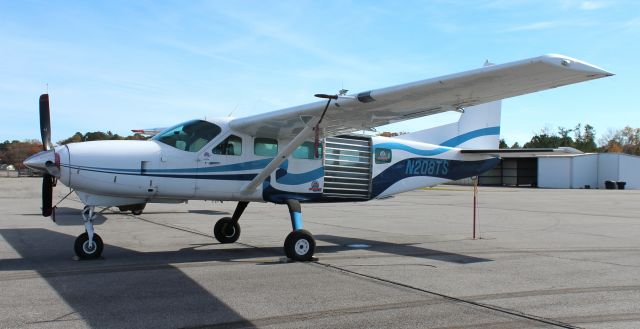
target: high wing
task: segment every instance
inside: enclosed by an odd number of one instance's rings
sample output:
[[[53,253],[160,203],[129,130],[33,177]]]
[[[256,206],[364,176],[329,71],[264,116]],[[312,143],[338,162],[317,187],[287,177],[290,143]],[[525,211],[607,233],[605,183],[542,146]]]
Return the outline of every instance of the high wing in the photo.
[[[327,136],[374,128],[378,126],[453,110],[460,110],[466,107],[529,93],[613,75],[613,74],[590,64],[563,55],[546,55],[538,57],[509,63],[490,66],[455,74],[339,97],[331,103],[320,126],[322,135]],[[232,120],[230,124],[231,128],[255,136],[281,138],[294,138],[308,125],[318,120],[327,104],[326,100]]]

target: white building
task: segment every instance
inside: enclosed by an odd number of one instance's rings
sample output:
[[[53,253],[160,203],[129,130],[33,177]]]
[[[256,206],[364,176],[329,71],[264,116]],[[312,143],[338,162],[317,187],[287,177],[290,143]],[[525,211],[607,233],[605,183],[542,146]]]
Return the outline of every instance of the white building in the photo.
[[[546,156],[538,158],[537,179],[537,186],[545,188],[584,188],[588,186],[592,188],[605,188],[605,181],[621,181],[626,182],[625,188],[630,189],[640,189],[640,157],[625,154],[613,153],[594,153],[592,154],[566,156]]]
[[[479,176],[478,184],[482,186],[523,186],[547,188],[596,188],[605,189],[605,181],[625,182],[625,189],[640,189],[640,157],[617,153],[590,153],[584,154],[532,156],[503,156],[500,163],[494,168],[484,173]],[[470,178],[456,181],[449,183],[459,185],[473,185]]]

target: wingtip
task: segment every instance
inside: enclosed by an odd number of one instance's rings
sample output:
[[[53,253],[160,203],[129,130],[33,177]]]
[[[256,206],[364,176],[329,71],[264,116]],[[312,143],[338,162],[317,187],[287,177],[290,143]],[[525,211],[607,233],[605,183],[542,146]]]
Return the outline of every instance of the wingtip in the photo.
[[[615,74],[599,67],[584,61],[573,58],[568,56],[557,54],[548,54],[541,56],[542,60],[550,64],[564,67],[568,69],[585,72],[596,77],[605,77],[612,76]]]

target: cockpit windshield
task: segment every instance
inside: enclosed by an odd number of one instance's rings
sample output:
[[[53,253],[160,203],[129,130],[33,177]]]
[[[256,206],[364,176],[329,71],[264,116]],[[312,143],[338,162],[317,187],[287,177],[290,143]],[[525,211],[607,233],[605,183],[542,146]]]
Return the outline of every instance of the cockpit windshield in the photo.
[[[221,132],[221,127],[207,121],[199,120],[193,120],[191,121],[185,122],[164,130],[164,131],[153,137],[153,139],[181,150],[191,152],[197,152]]]

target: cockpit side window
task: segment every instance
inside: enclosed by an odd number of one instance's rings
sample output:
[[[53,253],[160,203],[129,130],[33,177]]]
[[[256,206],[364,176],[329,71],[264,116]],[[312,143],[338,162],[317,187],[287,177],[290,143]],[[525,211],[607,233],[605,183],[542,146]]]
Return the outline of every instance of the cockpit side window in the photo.
[[[152,138],[153,139],[181,150],[189,152],[196,152],[201,149],[221,132],[221,128],[218,126],[210,122],[201,120],[192,120],[167,129]]]
[[[235,135],[231,135],[215,147],[213,148],[212,153],[214,154],[227,155],[231,155],[240,156],[242,153],[242,139]]]

